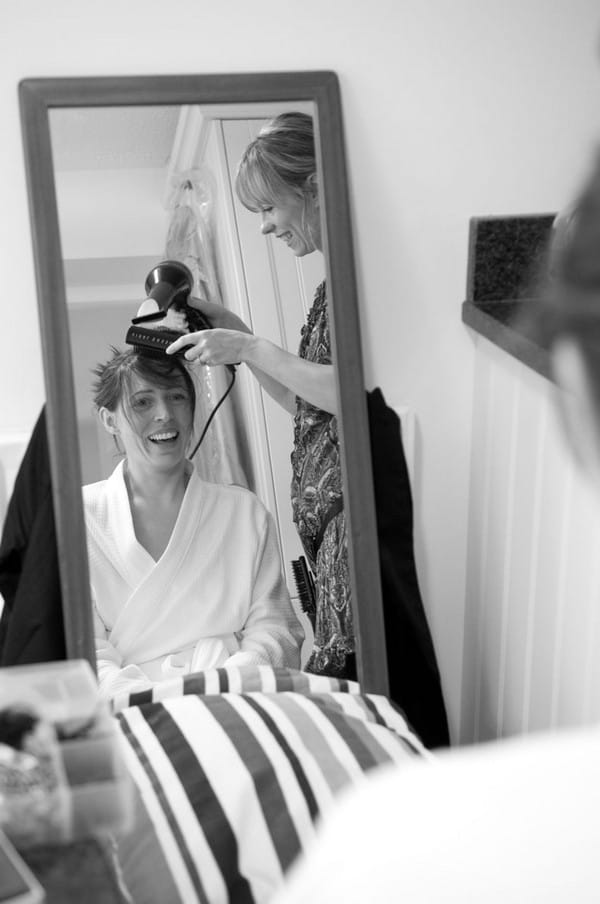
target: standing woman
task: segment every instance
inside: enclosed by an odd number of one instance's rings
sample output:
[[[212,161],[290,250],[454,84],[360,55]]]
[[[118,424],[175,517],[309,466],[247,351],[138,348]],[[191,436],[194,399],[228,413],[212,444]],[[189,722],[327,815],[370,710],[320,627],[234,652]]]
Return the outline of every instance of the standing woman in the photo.
[[[317,288],[314,301],[302,331],[298,355],[291,354],[270,341],[254,335],[240,318],[220,306],[195,299],[191,302],[204,312],[215,328],[183,336],[169,347],[169,353],[190,345],[185,358],[206,365],[245,363],[271,397],[294,416],[291,495],[294,521],[315,578],[316,592],[315,644],[305,670],[345,678],[356,678],[355,648],[351,609],[346,526],[343,503],[337,416],[337,399],[332,358],[325,280]],[[283,241],[297,258],[322,249],[319,191],[312,117],[306,114],[293,112],[279,115],[265,125],[243,154],[236,177],[236,191],[243,206],[261,215],[261,231]]]

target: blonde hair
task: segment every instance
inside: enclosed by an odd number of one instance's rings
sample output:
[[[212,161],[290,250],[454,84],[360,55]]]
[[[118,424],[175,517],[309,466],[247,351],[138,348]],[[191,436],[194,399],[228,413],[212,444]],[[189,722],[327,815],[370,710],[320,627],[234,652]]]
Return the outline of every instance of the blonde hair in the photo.
[[[248,209],[256,212],[265,206],[271,206],[291,192],[304,197],[316,173],[316,162],[313,119],[306,113],[290,112],[278,115],[263,126],[257,136],[247,147],[238,165],[235,183],[236,192],[241,203]]]

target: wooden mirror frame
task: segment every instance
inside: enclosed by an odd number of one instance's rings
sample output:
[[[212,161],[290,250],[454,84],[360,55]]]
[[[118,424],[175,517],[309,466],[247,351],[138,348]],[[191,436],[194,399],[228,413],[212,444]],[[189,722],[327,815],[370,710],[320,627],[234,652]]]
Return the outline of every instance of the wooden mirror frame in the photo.
[[[53,108],[75,107],[187,105],[313,101],[318,161],[323,180],[321,192],[324,246],[339,408],[343,489],[348,531],[353,613],[359,681],[364,692],[388,694],[388,677],[366,397],[363,370],[338,76],[328,71],[269,73],[24,79],[18,84],[47,400],[46,415],[64,615],[67,657],[88,659],[95,671],[96,662],[81,486],[81,472],[64,275],[48,112]]]

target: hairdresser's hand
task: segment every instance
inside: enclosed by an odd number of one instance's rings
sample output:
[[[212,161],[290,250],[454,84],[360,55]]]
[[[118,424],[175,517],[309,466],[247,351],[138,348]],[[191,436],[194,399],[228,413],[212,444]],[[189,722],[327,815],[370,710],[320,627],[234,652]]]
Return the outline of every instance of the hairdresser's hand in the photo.
[[[184,356],[188,361],[210,366],[215,365],[238,364],[244,360],[250,345],[254,340],[252,333],[226,329],[210,329],[184,335],[167,347],[166,354],[172,354],[189,346]]]
[[[191,296],[188,301],[189,305],[201,311],[208,319],[212,327],[250,333],[251,331],[241,318],[227,309],[222,305],[213,303]]]

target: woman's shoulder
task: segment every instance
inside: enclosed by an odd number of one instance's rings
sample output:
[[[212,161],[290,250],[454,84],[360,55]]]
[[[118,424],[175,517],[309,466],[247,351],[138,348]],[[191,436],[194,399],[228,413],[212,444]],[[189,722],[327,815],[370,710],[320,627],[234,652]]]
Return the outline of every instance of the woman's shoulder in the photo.
[[[120,461],[109,475],[107,478],[103,478],[99,480],[85,484],[82,488],[83,494],[95,494],[110,483],[120,479],[122,479],[123,469],[123,461]]]
[[[99,515],[100,511],[106,509],[109,503],[109,496],[116,491],[118,484],[123,481],[122,472],[122,462],[120,462],[108,478],[84,485],[82,488],[82,496],[85,514],[88,515],[94,514]],[[111,486],[115,488],[111,492]]]
[[[221,491],[229,496],[234,500],[238,500],[249,505],[255,505],[259,507],[264,507],[256,493],[248,488],[240,484],[215,484]]]
[[[205,494],[212,496],[215,500],[236,510],[254,511],[258,514],[268,514],[268,511],[263,503],[253,491],[240,484],[222,484],[205,482],[202,478],[198,478],[200,484]]]
[[[82,492],[83,510],[86,527],[90,535],[96,535],[97,531],[103,532],[107,530],[110,518],[109,511],[110,507],[108,497],[107,488],[108,480],[102,480],[91,484],[83,485]]]
[[[87,484],[82,487],[82,494],[84,503],[93,503],[104,496],[108,480],[101,480],[93,483]]]

